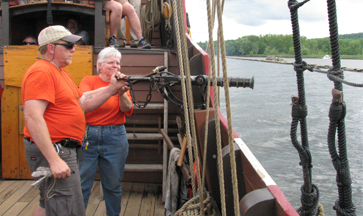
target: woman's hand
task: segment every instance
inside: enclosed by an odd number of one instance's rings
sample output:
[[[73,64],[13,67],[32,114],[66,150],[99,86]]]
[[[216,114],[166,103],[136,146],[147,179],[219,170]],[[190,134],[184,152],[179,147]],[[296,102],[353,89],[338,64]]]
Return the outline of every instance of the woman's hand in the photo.
[[[117,93],[121,95],[127,91],[128,90],[129,90],[128,84],[125,80],[125,78],[128,76],[120,72],[116,72],[111,78],[111,80],[110,85],[114,85],[115,87],[115,94],[117,94]]]

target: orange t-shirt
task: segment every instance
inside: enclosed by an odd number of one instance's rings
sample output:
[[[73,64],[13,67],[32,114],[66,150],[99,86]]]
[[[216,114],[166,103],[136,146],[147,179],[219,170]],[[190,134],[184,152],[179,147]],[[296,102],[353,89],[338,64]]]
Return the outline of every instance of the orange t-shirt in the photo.
[[[106,102],[96,109],[86,114],[86,118],[87,124],[92,125],[117,125],[124,124],[126,121],[125,115],[130,116],[133,112],[133,106],[129,111],[125,113],[120,110],[119,98],[119,94],[110,97]],[[108,86],[110,82],[103,81],[97,74],[93,76],[87,76],[82,79],[80,83],[79,89],[80,89],[82,93],[88,91],[94,90],[103,87]],[[132,102],[131,94],[130,96],[130,91],[125,92]]]
[[[84,136],[86,123],[84,113],[78,102],[78,98],[82,96],[82,94],[77,87],[68,73],[64,70],[59,71],[58,68],[51,63],[45,60],[37,60],[27,71],[24,76],[21,90],[23,103],[25,106],[25,101],[34,99],[47,101],[49,103],[44,113],[44,117],[53,143],[68,138],[74,139],[82,142]],[[31,137],[27,124],[24,129],[24,137]],[[24,110],[28,107],[24,106]]]

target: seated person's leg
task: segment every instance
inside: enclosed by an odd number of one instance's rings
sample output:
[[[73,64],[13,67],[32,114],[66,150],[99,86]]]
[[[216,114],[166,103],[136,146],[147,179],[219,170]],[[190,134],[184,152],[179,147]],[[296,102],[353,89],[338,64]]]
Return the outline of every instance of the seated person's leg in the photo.
[[[150,49],[151,47],[151,45],[144,39],[142,35],[142,31],[139,18],[136,13],[135,9],[134,8],[129,2],[123,4],[123,15],[128,17],[131,29],[133,30],[137,37],[139,42],[139,47],[145,49]]]
[[[127,43],[126,38],[126,21],[125,23],[126,18],[124,18],[121,20],[121,24],[117,29],[118,42],[121,47],[125,47],[126,43]]]
[[[129,0],[130,4],[134,7],[136,13],[141,23],[140,17],[141,7],[141,0]],[[136,35],[132,30],[131,28],[130,35],[130,46],[134,48],[137,48],[138,46],[138,39]]]
[[[120,26],[123,9],[122,5],[119,2],[115,1],[107,1],[106,3],[105,1],[104,9],[111,10],[110,19],[110,34],[109,45],[112,46],[119,46],[117,42],[116,34],[117,32],[117,28]]]
[[[142,33],[140,21],[133,6],[129,3],[127,2],[122,5],[123,7],[123,15],[128,17],[131,29],[133,30],[139,40],[142,36]]]

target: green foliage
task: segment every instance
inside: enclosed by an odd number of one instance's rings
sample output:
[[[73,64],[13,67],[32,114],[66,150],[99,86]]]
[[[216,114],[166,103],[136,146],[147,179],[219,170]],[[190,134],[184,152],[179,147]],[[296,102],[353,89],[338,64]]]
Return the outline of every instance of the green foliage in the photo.
[[[295,51],[293,42],[292,35],[273,35],[270,34],[266,35],[262,35],[258,36],[254,35],[244,36],[234,40],[229,40],[225,41],[226,55],[232,56],[255,55],[255,56],[262,55],[294,55]],[[322,56],[326,54],[331,54],[330,38],[324,38],[308,39],[304,36],[301,36],[301,42],[300,46],[302,55],[311,55]],[[340,54],[345,56],[350,55],[359,56],[363,55],[363,33],[357,33],[353,34],[339,35]],[[205,51],[208,43],[207,41],[198,43]],[[214,42],[214,46],[216,47],[216,42]]]

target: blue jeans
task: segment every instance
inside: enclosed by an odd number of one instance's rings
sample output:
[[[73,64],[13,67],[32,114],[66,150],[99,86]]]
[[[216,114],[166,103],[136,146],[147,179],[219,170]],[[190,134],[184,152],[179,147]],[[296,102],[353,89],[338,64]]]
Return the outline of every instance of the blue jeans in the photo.
[[[123,177],[124,169],[129,147],[126,132],[124,125],[93,126],[87,125],[85,138],[82,143],[83,149],[83,161],[80,161],[79,167],[80,171],[82,192],[85,206],[86,208],[87,206],[94,180],[96,176],[98,165],[100,173],[103,190],[106,206],[106,211],[108,216],[119,215],[121,210],[121,200],[122,194],[121,185],[121,181]],[[87,149],[85,149],[85,145],[87,138],[89,143]]]

